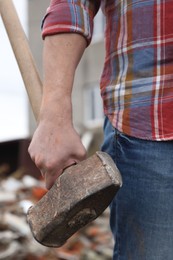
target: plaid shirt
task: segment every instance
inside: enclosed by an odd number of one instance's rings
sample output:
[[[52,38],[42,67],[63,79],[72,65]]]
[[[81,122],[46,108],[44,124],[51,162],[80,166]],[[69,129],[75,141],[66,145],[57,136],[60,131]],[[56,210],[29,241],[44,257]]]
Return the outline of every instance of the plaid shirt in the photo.
[[[144,139],[157,140],[169,140],[173,139],[173,1],[169,0],[102,0],[52,0],[44,20],[43,27],[43,37],[61,32],[74,32],[82,34],[87,39],[88,45],[92,39],[93,23],[93,19],[101,5],[101,7],[106,18],[106,28],[105,32],[106,50],[105,64],[101,80],[101,92],[104,103],[104,111],[111,121],[114,127],[128,135]]]

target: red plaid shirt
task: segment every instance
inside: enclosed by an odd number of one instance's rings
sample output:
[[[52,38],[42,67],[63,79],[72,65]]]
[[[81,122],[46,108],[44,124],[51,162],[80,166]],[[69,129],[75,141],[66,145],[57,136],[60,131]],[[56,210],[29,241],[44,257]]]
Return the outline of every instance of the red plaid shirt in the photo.
[[[173,1],[167,0],[158,0],[138,1],[124,0],[122,1],[114,0],[52,0],[49,8],[43,22],[43,38],[48,35],[64,32],[73,32],[82,34],[86,39],[89,45],[92,37],[93,25],[93,19],[101,5],[101,7],[106,18],[106,28],[105,32],[106,48],[106,55],[104,68],[101,80],[101,94],[103,98],[105,114],[109,117],[114,127],[128,135],[144,139],[157,140],[169,140],[173,139]]]

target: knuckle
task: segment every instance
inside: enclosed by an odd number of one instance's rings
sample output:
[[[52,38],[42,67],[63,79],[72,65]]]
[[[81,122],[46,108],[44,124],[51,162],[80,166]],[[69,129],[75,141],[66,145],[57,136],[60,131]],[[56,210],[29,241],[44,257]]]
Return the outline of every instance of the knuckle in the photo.
[[[35,165],[40,169],[44,168],[44,158],[40,155],[36,154],[38,155],[35,155],[34,160]]]
[[[31,144],[30,144],[28,148],[28,152],[32,160],[35,161],[35,152]]]
[[[35,157],[35,163],[38,168],[42,168],[43,163],[42,159],[37,157],[36,159]]]
[[[30,145],[28,148],[28,152],[30,155],[31,157],[32,153],[32,150]]]
[[[80,161],[84,160],[86,157],[86,150],[82,147],[80,148],[78,148],[71,156],[76,159],[77,159],[77,162],[79,160]]]
[[[80,151],[79,152],[80,159],[81,157],[82,159],[86,157],[86,151],[84,147],[81,147]]]
[[[29,155],[31,159],[35,164],[35,155],[32,151],[28,149],[28,150]]]
[[[48,160],[47,162],[46,160],[45,167],[49,173],[50,170],[51,171],[53,171],[54,170],[56,166],[56,162],[53,160]]]

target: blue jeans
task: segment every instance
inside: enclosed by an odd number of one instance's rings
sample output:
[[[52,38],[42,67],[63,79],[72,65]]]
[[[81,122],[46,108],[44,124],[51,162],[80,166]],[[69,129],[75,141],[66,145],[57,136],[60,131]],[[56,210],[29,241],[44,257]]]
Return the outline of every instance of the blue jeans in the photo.
[[[162,142],[143,140],[127,136],[113,128],[107,117],[104,126],[105,136],[102,150],[111,155],[121,173],[123,181],[123,185],[112,202],[110,208],[110,225],[115,241],[113,260],[173,260],[173,141],[164,141]]]

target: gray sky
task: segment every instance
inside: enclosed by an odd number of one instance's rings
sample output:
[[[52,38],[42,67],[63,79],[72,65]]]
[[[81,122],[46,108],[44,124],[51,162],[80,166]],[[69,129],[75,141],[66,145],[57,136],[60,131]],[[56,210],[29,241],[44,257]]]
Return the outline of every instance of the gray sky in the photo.
[[[25,90],[21,76],[15,59],[7,36],[1,18],[0,19],[0,80],[0,142],[10,140],[27,137],[28,133],[28,127],[27,104],[27,99]],[[27,35],[27,0],[13,0],[21,22]]]

